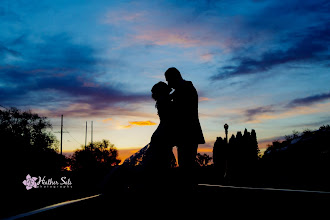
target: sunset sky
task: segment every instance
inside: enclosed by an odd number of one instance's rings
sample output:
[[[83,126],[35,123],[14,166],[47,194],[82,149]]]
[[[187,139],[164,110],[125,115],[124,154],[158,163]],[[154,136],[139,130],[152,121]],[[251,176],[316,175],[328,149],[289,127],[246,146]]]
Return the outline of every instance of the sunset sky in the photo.
[[[88,120],[88,138],[90,142],[90,123],[94,123],[94,141],[109,139],[122,153],[122,159],[131,152],[146,145],[159,122],[154,102],[151,98],[150,88],[159,81],[165,81],[164,72],[172,65],[180,70],[184,79],[192,81],[199,93],[199,113],[201,125],[207,143],[199,147],[200,152],[211,152],[216,136],[224,136],[223,124],[229,123],[229,135],[245,128],[256,130],[260,148],[264,148],[269,141],[279,139],[295,130],[315,129],[324,124],[330,124],[330,2],[326,0],[296,0],[280,1],[276,0],[168,1],[81,1],[38,1],[0,0],[0,105],[7,107],[16,107],[24,110],[29,109],[49,118],[53,125],[53,132],[60,131],[60,116],[64,114],[64,133],[63,151],[68,152],[75,150],[85,143],[85,124]]]

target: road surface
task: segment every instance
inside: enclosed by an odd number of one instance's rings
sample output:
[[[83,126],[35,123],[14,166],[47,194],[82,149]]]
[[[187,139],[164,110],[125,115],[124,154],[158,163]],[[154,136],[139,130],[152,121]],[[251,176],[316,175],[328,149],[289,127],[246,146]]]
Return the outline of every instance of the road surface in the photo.
[[[116,192],[106,195],[99,194],[75,200],[63,202],[7,218],[12,220],[17,219],[97,219],[139,218],[150,217],[157,219],[170,218],[174,216],[186,216],[191,214],[202,217],[210,218],[209,214],[221,216],[225,214],[234,216],[244,214],[245,217],[250,216],[252,217],[262,210],[270,214],[276,211],[276,214],[301,213],[307,210],[319,214],[327,211],[330,204],[330,192],[290,189],[265,188],[232,186],[205,184],[199,184],[192,191],[166,191],[160,188],[148,193],[142,191],[138,192],[130,192],[120,193]]]

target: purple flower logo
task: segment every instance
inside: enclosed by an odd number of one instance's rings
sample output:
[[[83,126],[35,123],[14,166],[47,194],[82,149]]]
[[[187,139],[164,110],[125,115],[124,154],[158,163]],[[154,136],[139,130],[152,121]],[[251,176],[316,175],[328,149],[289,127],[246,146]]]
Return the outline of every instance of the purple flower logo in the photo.
[[[26,187],[27,190],[29,190],[34,187],[35,188],[37,188],[36,180],[38,179],[36,177],[32,177],[28,174],[26,177],[26,180],[23,181],[23,183]]]

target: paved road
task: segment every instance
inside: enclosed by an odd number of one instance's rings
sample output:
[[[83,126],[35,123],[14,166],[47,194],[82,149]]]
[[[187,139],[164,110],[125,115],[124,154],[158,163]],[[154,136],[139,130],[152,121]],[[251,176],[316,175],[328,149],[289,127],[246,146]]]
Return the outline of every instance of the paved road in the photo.
[[[284,214],[293,213],[301,213],[305,211],[310,211],[314,213],[321,213],[328,210],[330,203],[330,192],[301,190],[266,188],[244,187],[202,184],[199,184],[193,191],[165,191],[161,188],[152,190],[154,192],[127,192],[123,193],[115,192],[105,195],[100,194],[75,200],[57,204],[17,216],[14,216],[10,219],[19,219],[23,217],[26,219],[110,219],[125,218],[123,219],[151,217],[157,219],[169,218],[181,216],[186,216],[189,214],[203,218],[209,218],[209,214],[221,216],[225,214],[236,215],[253,216],[262,210],[268,213]]]

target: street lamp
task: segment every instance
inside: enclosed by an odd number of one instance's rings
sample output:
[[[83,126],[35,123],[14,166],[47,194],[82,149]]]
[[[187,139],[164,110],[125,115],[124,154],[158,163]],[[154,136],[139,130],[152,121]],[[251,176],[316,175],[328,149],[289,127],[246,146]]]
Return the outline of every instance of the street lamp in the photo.
[[[228,143],[228,128],[229,128],[228,124],[225,124],[224,126],[226,137],[226,143]]]

